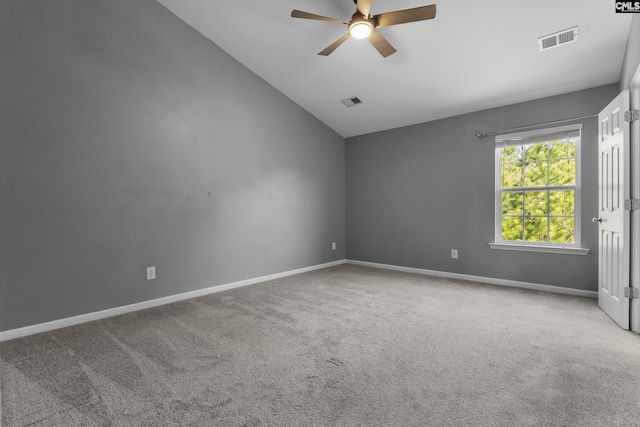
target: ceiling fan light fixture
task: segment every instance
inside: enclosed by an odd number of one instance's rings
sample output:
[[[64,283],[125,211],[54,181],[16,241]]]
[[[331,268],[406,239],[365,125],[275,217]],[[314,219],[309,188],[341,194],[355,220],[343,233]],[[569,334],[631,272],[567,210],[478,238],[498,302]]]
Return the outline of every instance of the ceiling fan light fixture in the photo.
[[[328,56],[351,37],[359,39],[366,39],[385,58],[397,51],[377,30],[378,28],[432,19],[436,17],[436,8],[435,4],[373,15],[370,14],[372,0],[353,0],[356,5],[356,10],[349,21],[322,16],[294,9],[291,13],[292,18],[299,18],[338,23],[347,25],[347,33],[317,54],[323,56]]]
[[[373,30],[373,26],[370,22],[366,21],[358,21],[352,23],[349,27],[349,34],[353,37],[357,39],[362,39],[366,38],[371,34]]]

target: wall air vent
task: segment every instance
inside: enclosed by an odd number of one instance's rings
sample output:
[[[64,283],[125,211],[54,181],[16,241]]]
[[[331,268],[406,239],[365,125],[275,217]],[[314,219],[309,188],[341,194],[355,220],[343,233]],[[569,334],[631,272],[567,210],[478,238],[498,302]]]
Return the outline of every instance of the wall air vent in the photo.
[[[353,96],[342,100],[340,101],[347,107],[351,107],[360,104],[362,104],[362,102],[357,96]]]
[[[578,39],[578,27],[574,27],[569,29],[565,30],[539,38],[538,41],[539,50],[542,51],[546,50],[565,44],[577,41]]]

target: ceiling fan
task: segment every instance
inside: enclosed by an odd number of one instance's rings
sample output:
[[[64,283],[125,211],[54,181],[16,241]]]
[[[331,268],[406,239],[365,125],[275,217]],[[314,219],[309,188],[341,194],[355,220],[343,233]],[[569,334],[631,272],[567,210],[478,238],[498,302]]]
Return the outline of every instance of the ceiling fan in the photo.
[[[435,18],[436,12],[436,4],[374,15],[370,15],[372,0],[354,0],[356,7],[356,11],[353,15],[350,21],[346,21],[314,14],[297,10],[291,11],[291,16],[295,18],[299,18],[332,22],[344,24],[348,26],[348,30],[346,34],[326,48],[317,54],[327,56],[351,36],[358,39],[367,39],[378,51],[384,58],[396,52],[396,50],[377,30],[378,28],[407,23],[431,19]]]

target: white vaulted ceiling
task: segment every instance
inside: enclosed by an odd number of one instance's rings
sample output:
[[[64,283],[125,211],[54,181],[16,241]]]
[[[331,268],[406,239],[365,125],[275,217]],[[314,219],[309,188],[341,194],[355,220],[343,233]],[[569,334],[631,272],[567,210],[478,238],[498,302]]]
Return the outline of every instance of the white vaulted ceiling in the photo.
[[[316,54],[346,33],[346,27],[341,24],[290,18],[290,12],[295,9],[349,21],[356,8],[352,0],[249,0],[241,1],[199,0],[157,0],[163,5],[269,83],[344,137],[359,135],[618,82],[631,20],[631,14],[615,14],[613,1],[595,0],[435,0],[437,14],[436,19],[383,28],[378,31],[399,51],[384,59],[366,40],[349,39],[327,58]],[[579,41],[541,52],[536,39],[575,26],[579,27]],[[434,0],[373,0],[372,14],[433,4]],[[357,95],[364,103],[348,109],[339,101]]]

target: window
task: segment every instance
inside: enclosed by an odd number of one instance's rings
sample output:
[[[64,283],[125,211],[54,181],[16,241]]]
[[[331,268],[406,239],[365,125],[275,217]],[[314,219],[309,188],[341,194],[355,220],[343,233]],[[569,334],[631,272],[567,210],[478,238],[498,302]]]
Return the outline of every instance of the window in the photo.
[[[580,171],[580,125],[567,126],[496,136],[496,219],[495,242],[492,247],[500,249],[512,248],[518,246],[520,250],[541,250],[557,248],[577,248],[580,243],[579,223],[580,189],[579,183]]]

